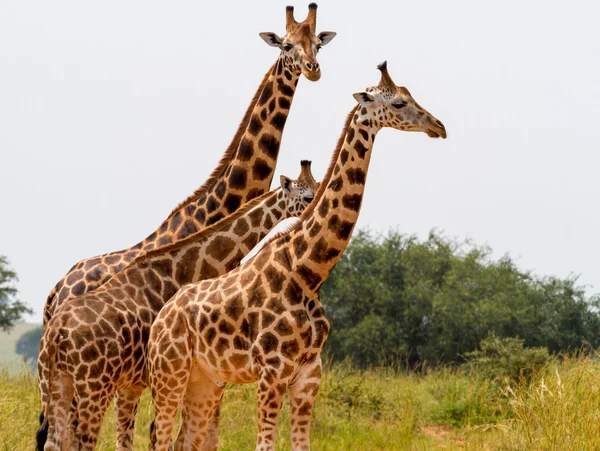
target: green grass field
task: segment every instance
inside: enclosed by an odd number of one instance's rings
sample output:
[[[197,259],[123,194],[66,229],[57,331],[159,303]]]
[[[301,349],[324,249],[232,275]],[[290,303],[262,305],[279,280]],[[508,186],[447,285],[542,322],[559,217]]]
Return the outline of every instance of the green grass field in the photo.
[[[339,366],[326,369],[313,419],[312,446],[313,450],[458,450],[600,450],[600,362],[584,358],[571,358],[551,365],[533,377],[530,384],[500,385],[460,370],[442,369],[430,371],[423,375],[410,375],[393,371],[375,370],[359,372],[349,367]],[[27,372],[14,376],[5,371],[0,376],[0,450],[32,450],[39,409],[39,400],[35,379]],[[254,450],[257,418],[254,385],[228,387],[222,412],[220,450]],[[147,449],[148,429],[152,414],[149,394],[145,393],[138,415],[135,449]],[[114,415],[111,409],[106,418],[98,450],[114,450]],[[285,408],[280,421],[277,450],[289,449],[289,415]]]

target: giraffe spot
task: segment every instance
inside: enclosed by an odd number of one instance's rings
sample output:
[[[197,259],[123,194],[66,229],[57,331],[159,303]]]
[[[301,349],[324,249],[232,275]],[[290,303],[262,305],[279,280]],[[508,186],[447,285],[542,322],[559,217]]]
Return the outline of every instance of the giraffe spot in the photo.
[[[248,363],[249,359],[248,355],[244,353],[235,353],[230,356],[229,361],[234,368],[240,368],[244,366]]]
[[[289,335],[293,333],[293,329],[286,317],[282,317],[277,323],[275,326],[275,332],[279,335],[284,336]]]
[[[278,101],[279,107],[282,109],[286,110],[290,109],[291,104],[290,100],[284,97],[280,97]]]
[[[311,289],[315,288],[321,283],[322,279],[319,275],[315,273],[309,268],[305,265],[302,264],[297,267],[296,271],[298,275],[303,279],[307,286]]]
[[[162,260],[151,261],[151,266],[160,276],[165,277],[170,277],[173,271],[172,262],[170,259],[160,259]]]
[[[224,214],[222,212],[218,212],[209,218],[207,222],[207,225],[211,225],[219,221],[224,218]]]
[[[308,327],[305,331],[300,334],[301,339],[304,341],[304,344],[306,348],[310,347],[311,342],[312,338],[312,328]]]
[[[353,127],[351,127],[347,130],[346,137],[346,141],[349,145],[353,140],[355,135],[355,131]]]
[[[66,282],[68,285],[72,285],[77,281],[83,277],[84,273],[82,270],[78,270],[74,272],[73,272],[66,277]]]
[[[82,295],[85,291],[86,285],[84,281],[80,281],[72,287],[71,291],[72,295],[77,296],[78,296]]]
[[[100,354],[95,344],[92,343],[85,347],[81,350],[81,356],[82,360],[89,362],[93,361],[99,358]]]
[[[277,112],[272,118],[270,122],[273,127],[278,131],[282,131],[285,125],[286,119],[287,121],[287,116],[281,112]]]
[[[217,235],[208,245],[206,248],[206,253],[214,258],[218,261],[221,261],[225,257],[230,254],[235,247],[235,241],[225,236]]]
[[[262,347],[265,354],[268,354],[273,351],[277,350],[279,344],[279,340],[277,338],[273,333],[269,332],[265,332],[261,337],[259,341],[261,347]]]
[[[248,249],[252,249],[258,242],[259,240],[259,236],[258,234],[253,232],[254,233],[249,234],[243,241],[244,246]]]
[[[246,169],[238,166],[234,166],[231,173],[229,180],[229,185],[231,189],[241,190],[245,188],[247,183],[247,174]],[[209,211],[210,213],[210,208]]]
[[[302,289],[293,278],[288,283],[285,293],[286,300],[293,306],[298,304],[302,302]]]
[[[320,348],[325,342],[327,338],[329,330],[329,326],[325,320],[319,320],[315,322],[315,338],[313,344],[314,347]]]
[[[308,316],[303,308],[299,308],[301,309],[293,310],[290,312],[296,323],[296,326],[300,329],[302,328],[308,319]]]
[[[337,198],[333,200],[332,205],[332,206],[334,209],[338,208],[339,204],[339,202]]]
[[[266,359],[265,362],[266,364],[275,368],[277,368],[279,367],[281,363],[281,359],[277,356],[276,356]]]
[[[244,307],[243,302],[241,296],[236,296],[227,300],[224,306],[224,311],[226,315],[230,317],[233,321],[237,321],[241,315],[244,311]]]
[[[323,196],[319,206],[319,215],[323,218],[327,216],[329,209],[329,200],[328,198]]]
[[[287,270],[291,270],[291,259],[289,253],[289,251],[287,247],[283,247],[275,253],[274,257],[274,261],[278,263],[280,265],[285,269]]]
[[[223,319],[219,324],[218,327],[219,332],[226,335],[232,335],[235,330],[235,327],[230,323]]]
[[[206,215],[204,209],[200,208],[196,211],[195,216],[195,218],[198,222],[200,225],[204,224],[206,219]]]
[[[264,190],[260,188],[252,188],[247,192],[246,201],[249,201],[264,194]]]
[[[322,228],[321,224],[315,222],[312,227],[309,228],[309,235],[312,239],[313,238],[319,233]],[[337,199],[334,199],[333,204],[333,208],[336,208]]]
[[[282,313],[286,310],[280,298],[278,297],[272,297],[266,305],[266,309],[267,308],[277,314],[281,314]]]
[[[259,207],[255,208],[248,214],[252,227],[257,228],[261,223],[264,213],[264,209],[259,206]]]
[[[134,266],[135,267],[131,267],[126,270],[125,271],[121,277],[126,276],[128,281],[133,285],[138,287],[144,285],[144,283],[141,272]]]
[[[172,243],[172,238],[169,236],[161,236],[158,240],[158,245],[160,246],[164,246]]]
[[[252,115],[252,116],[248,125],[248,131],[252,136],[256,136],[262,128],[262,124],[259,118],[256,114]]]
[[[267,117],[268,114],[266,109],[262,109],[260,113],[260,117],[262,121],[266,121]]]
[[[207,358],[211,365],[212,365],[215,367],[216,367],[217,361],[215,356],[211,349],[209,350],[207,354]]]
[[[177,230],[181,223],[181,214],[179,211],[173,215],[169,221],[169,228],[173,233]]]
[[[145,278],[147,286],[156,292],[160,293],[160,292],[162,288],[162,282],[155,272],[149,268],[144,271],[145,275]]]
[[[281,354],[285,357],[290,360],[293,360],[299,352],[300,348],[298,342],[295,340],[290,340],[290,341],[282,343],[281,350]]]
[[[359,184],[364,185],[365,183],[366,177],[366,173],[360,168],[351,168],[346,171],[346,175],[350,184]]]
[[[272,293],[279,293],[282,289],[283,284],[285,280],[285,276],[271,265],[269,265],[264,272],[267,280],[268,280]]]
[[[261,325],[262,329],[266,329],[267,328],[274,322],[276,318],[273,314],[266,311],[262,311],[261,314]]]
[[[222,199],[226,191],[226,185],[225,181],[221,180],[217,185],[215,189],[215,193],[218,198],[221,199]]]
[[[329,183],[328,188],[335,192],[339,192],[342,188],[343,186],[343,182],[341,178],[342,177],[337,177],[337,178],[333,180]]]
[[[241,162],[249,161],[253,157],[254,151],[253,146],[253,142],[246,138],[242,138],[239,145],[237,153],[237,157]]]
[[[212,344],[217,334],[216,331],[217,330],[213,327],[209,327],[205,332],[204,336],[206,343],[210,346],[212,346]]]
[[[235,225],[233,229],[233,232],[238,236],[242,236],[246,234],[249,229],[249,227],[247,222],[243,217],[236,220]]]
[[[268,107],[269,114],[272,114],[274,112],[276,105],[275,99],[273,99],[269,102]]]
[[[268,230],[270,230],[273,226],[274,224],[272,219],[270,215],[267,215],[264,223],[264,227]]]
[[[368,141],[369,137],[369,135],[367,131],[363,129],[359,129],[359,133],[364,140],[367,141]]]
[[[358,155],[361,159],[364,159],[365,158],[365,154],[367,153],[369,149],[363,145],[364,144],[360,141],[356,141],[354,145],[354,149],[357,151]]]
[[[260,279],[258,277],[252,287],[250,287],[248,294],[248,307],[262,307],[265,301],[266,296],[267,296],[266,292],[262,286]]]
[[[121,258],[120,255],[110,255],[104,258],[104,262],[108,265],[112,265],[119,262],[120,258]]]
[[[249,350],[251,345],[250,342],[246,340],[242,337],[238,335],[236,335],[233,340],[233,345],[235,349],[244,350]]]
[[[260,181],[267,179],[272,173],[272,169],[266,161],[258,157],[255,162],[252,171],[254,178]]]
[[[341,240],[347,240],[350,236],[353,229],[354,223],[340,219],[338,215],[334,215],[329,219],[328,226],[329,230],[335,232],[337,237]]]
[[[161,309],[164,304],[164,300],[152,291],[147,288],[143,289],[143,293],[147,300],[151,308],[156,312],[157,312]]]
[[[213,212],[218,208],[219,204],[217,200],[211,195],[211,197],[210,195],[206,204],[207,211],[209,214]]]
[[[314,245],[311,251],[309,258],[314,261],[318,263],[326,263],[330,261],[340,255],[340,250],[329,246],[324,238],[320,238]]]
[[[229,347],[229,341],[228,339],[224,337],[219,337],[214,347],[214,350],[217,355],[222,356]]]
[[[162,297],[165,302],[175,295],[175,294],[178,290],[178,288],[172,281],[168,280],[166,280],[163,285]]]
[[[298,235],[297,237],[293,239],[292,244],[295,254],[296,258],[299,259],[303,256],[308,248],[308,243],[302,235]]]
[[[293,97],[294,93],[294,89],[282,82],[278,84],[278,90],[284,95],[289,97]]]
[[[241,205],[242,197],[238,195],[232,194],[230,193],[225,200],[224,204],[226,209],[227,209],[228,213],[232,213],[236,211],[240,206]]]
[[[353,194],[351,195],[344,195],[342,198],[342,204],[345,208],[358,212],[360,208],[362,200],[362,194]]]
[[[181,240],[196,232],[198,230],[196,226],[192,220],[186,220],[179,232],[177,236],[177,239]]]
[[[266,83],[261,93],[261,95],[259,99],[259,105],[265,105],[268,100],[272,97],[273,91],[273,85],[271,82],[267,82],[269,83]]]
[[[248,320],[250,327],[250,333],[249,337],[251,341],[255,341],[258,334],[259,318],[259,313],[257,312],[250,312],[248,315]]]
[[[204,259],[201,266],[200,270],[200,274],[199,278],[203,280],[206,279],[211,279],[216,277],[219,276],[219,271],[211,265],[208,261]]]
[[[258,141],[258,147],[269,156],[273,160],[277,159],[278,154],[280,146],[280,141],[274,136],[265,132]]]

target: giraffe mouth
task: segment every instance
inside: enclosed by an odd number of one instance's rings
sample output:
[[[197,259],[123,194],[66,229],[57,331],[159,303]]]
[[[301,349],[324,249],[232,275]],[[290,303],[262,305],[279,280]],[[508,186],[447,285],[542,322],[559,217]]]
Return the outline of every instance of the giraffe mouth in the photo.
[[[426,132],[427,135],[432,138],[439,138],[446,139],[447,135],[445,128],[437,128],[435,129],[428,129]]]

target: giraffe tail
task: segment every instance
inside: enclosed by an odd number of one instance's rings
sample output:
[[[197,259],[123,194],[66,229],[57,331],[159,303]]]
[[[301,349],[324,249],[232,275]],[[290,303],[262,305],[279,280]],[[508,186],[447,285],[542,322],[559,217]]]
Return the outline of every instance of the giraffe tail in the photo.
[[[48,325],[43,335],[40,346],[38,361],[38,371],[40,394],[42,405],[42,411],[39,417],[40,426],[36,433],[36,451],[42,451],[47,440],[49,426],[48,422],[49,406],[51,398],[52,384],[54,374],[57,352],[62,336],[59,329]]]
[[[53,287],[51,291],[48,295],[44,308],[43,317],[43,326],[45,327],[48,323],[51,318],[52,314],[52,309],[53,311],[55,297],[58,291],[59,282]]]

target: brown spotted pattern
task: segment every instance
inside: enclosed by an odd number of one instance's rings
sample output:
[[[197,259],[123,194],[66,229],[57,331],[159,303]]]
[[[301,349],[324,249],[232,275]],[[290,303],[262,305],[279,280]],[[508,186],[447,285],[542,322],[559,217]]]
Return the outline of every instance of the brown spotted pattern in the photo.
[[[117,449],[132,449],[133,428],[138,399],[146,385],[145,348],[152,322],[163,305],[185,284],[221,275],[238,266],[240,261],[277,223],[286,218],[299,215],[313,198],[318,185],[310,172],[310,162],[303,161],[301,174],[296,182],[282,176],[282,187],[256,198],[227,218],[177,243],[147,253],[133,262],[104,285],[91,293],[71,299],[57,310],[47,325],[41,343],[38,365],[43,412],[48,423],[48,439],[43,450],[59,450],[69,446],[69,424],[77,424],[75,435],[80,451],[94,448],[105,411],[113,397],[117,395],[118,440]],[[74,398],[78,409],[70,413],[78,417],[69,419],[69,408]]]
[[[156,419],[150,450],[167,451],[176,414],[180,404],[190,412],[182,449],[198,449],[203,445],[210,417],[219,404],[223,383],[247,383],[257,381],[259,416],[257,450],[273,450],[278,419],[285,393],[289,389],[291,421],[291,444],[293,450],[308,450],[311,413],[321,378],[321,353],[330,327],[319,298],[319,289],[347,246],[360,209],[375,134],[384,126],[403,130],[415,111],[419,112],[417,124],[421,131],[442,134],[443,125],[415,103],[407,94],[383,95],[383,88],[392,89],[380,83],[380,87],[371,89],[368,99],[352,110],[334,154],[332,163],[314,201],[302,216],[300,224],[273,239],[252,259],[225,275],[185,286],[161,311],[152,327],[148,347],[148,368]],[[402,108],[392,107],[400,98],[406,103]],[[384,77],[389,78],[386,68],[381,66]]]
[[[270,45],[280,48],[281,52],[276,62],[269,70],[251,102],[234,138],[221,161],[207,182],[173,211],[160,227],[142,241],[130,248],[83,260],[74,265],[49,293],[44,310],[44,325],[48,322],[56,308],[67,299],[87,293],[102,285],[143,253],[178,241],[230,215],[247,202],[269,190],[276,165],[283,132],[301,72],[310,80],[319,80],[321,72],[316,57],[317,52],[335,36],[335,32],[322,32],[316,35],[316,5],[312,5],[308,19],[298,24],[293,18],[293,13],[288,6],[286,22],[286,34],[282,39],[273,33],[261,33],[261,37]]]

